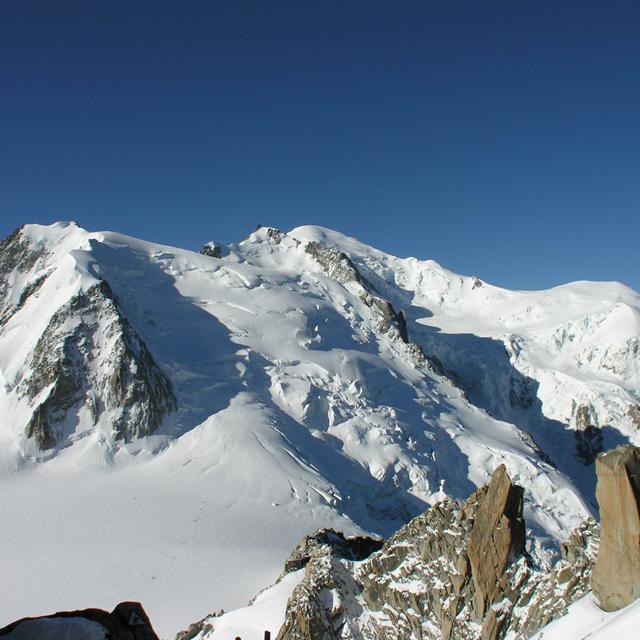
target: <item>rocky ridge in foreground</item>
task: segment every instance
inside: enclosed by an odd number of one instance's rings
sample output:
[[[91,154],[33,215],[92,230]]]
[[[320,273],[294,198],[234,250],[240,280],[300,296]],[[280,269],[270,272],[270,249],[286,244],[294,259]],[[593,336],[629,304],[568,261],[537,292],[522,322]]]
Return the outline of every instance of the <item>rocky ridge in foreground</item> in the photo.
[[[570,604],[588,591],[598,538],[598,528],[594,521],[585,522],[565,545],[562,560],[547,574],[533,567],[524,547],[524,523],[522,515],[522,488],[512,484],[504,466],[494,472],[490,484],[474,492],[463,505],[448,498],[412,521],[387,540],[382,549],[360,563],[337,558],[330,553],[314,558],[307,566],[304,579],[294,590],[290,598],[284,623],[276,640],[349,639],[357,640],[368,638],[379,640],[406,638],[457,640],[498,640],[510,632],[514,638],[527,638],[550,621],[562,615]]]
[[[304,575],[288,599],[285,616],[276,640],[502,640],[526,640],[550,622],[566,614],[569,606],[592,589],[602,608],[614,611],[637,599],[640,588],[637,524],[640,520],[640,447],[622,446],[599,456],[597,466],[603,537],[600,545],[600,526],[591,518],[580,525],[562,547],[562,557],[549,573],[535,567],[526,550],[522,488],[512,483],[503,464],[496,469],[489,484],[475,491],[464,503],[446,498],[396,532],[385,542],[365,537],[348,537],[326,528],[304,538],[288,558],[281,578],[304,569]],[[21,640],[36,630],[42,639],[54,638],[62,629],[68,638],[153,640],[157,638],[142,607],[136,603],[122,603],[111,613],[93,609],[20,620],[0,630],[8,640]],[[222,611],[195,623],[177,636],[177,640],[203,640],[214,637]]]
[[[291,593],[277,640],[502,640],[526,640],[550,622],[566,614],[570,605],[590,591],[590,580],[596,564],[601,528],[593,518],[581,523],[561,548],[561,558],[549,572],[535,566],[526,549],[522,488],[512,483],[503,464],[495,470],[489,484],[477,490],[464,502],[446,498],[404,526],[383,543],[367,538],[346,538],[340,533],[324,529],[304,538],[286,562],[283,576],[304,568],[304,576]],[[208,616],[177,636],[177,640],[203,640],[215,638],[222,614]],[[625,529],[624,519],[619,514],[634,510],[632,500],[625,507],[603,508],[609,522],[602,527],[616,530]],[[602,456],[598,468],[608,467],[607,457],[638,456],[637,447],[620,447]],[[610,573],[603,579],[610,589],[616,590],[616,577]],[[614,563],[611,550],[599,559],[607,565]]]
[[[525,531],[522,509],[523,488],[513,485],[503,465],[496,469],[488,486],[476,490],[463,505],[448,498],[408,523],[362,563],[337,558],[329,549],[309,561],[302,581],[294,590],[287,605],[285,620],[276,640],[352,639],[489,640],[526,640],[548,623],[566,614],[569,606],[591,590],[602,609],[614,612],[640,597],[640,448],[629,445],[617,447],[599,456],[596,465],[601,525],[590,519],[582,523],[562,546],[562,557],[549,574],[534,567],[525,549]]]

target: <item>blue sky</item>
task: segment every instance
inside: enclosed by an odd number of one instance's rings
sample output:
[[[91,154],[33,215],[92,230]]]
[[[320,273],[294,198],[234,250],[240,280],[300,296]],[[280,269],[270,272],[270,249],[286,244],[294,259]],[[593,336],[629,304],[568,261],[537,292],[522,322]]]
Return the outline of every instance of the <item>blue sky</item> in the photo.
[[[513,288],[542,288],[577,279],[620,280],[640,290],[638,246],[640,231],[640,3],[608,1],[464,2],[460,1],[330,2],[59,2],[0,2],[0,234],[5,235],[21,223],[73,219],[91,230],[108,229],[189,248],[198,248],[207,240],[238,241],[261,223],[286,229],[306,223],[332,227],[394,254],[436,259],[450,269]]]

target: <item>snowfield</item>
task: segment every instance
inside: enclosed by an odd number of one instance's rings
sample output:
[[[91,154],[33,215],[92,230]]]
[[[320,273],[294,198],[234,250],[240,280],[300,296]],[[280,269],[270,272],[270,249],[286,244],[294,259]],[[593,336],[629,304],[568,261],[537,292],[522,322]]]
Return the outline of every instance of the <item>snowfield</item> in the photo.
[[[539,292],[508,291],[450,272],[431,261],[396,258],[322,227],[300,227],[286,234],[262,227],[240,243],[223,247],[220,259],[109,232],[91,233],[70,222],[47,227],[28,225],[21,230],[23,257],[6,265],[0,290],[0,568],[0,627],[21,617],[86,607],[112,608],[120,600],[141,600],[159,634],[166,639],[213,611],[236,609],[276,579],[288,554],[303,535],[321,526],[387,535],[445,495],[464,499],[503,462],[513,481],[525,487],[525,515],[536,561],[548,564],[559,541],[595,509],[593,466],[579,454],[626,441],[640,443],[634,409],[640,407],[640,295],[618,283],[575,283]],[[142,340],[159,371],[171,382],[176,403],[151,436],[117,438],[114,428],[122,411],[103,400],[117,369],[112,355],[124,326]],[[74,352],[74,364],[83,375],[82,400],[55,415],[56,446],[42,451],[26,433],[38,406],[53,394],[54,382],[33,389],[35,355],[44,336],[55,336],[44,351],[53,358],[68,336],[89,327],[90,355]],[[256,600],[250,625],[276,624],[291,576]],[[77,304],[78,296],[105,280],[117,301],[118,318]],[[228,614],[219,621],[219,631],[239,635],[238,614]],[[588,429],[577,450],[575,433],[596,426],[596,437]]]

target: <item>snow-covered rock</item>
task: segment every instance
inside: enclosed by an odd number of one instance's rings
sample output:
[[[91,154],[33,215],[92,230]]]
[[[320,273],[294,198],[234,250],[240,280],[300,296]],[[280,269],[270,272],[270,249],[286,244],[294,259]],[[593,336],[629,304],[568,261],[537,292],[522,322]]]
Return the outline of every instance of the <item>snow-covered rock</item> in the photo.
[[[103,610],[93,609],[60,612],[36,618],[28,618],[17,621],[0,630],[0,636],[5,640],[159,640],[142,605],[136,602],[124,602],[117,605],[111,613]]]
[[[360,562],[347,560],[334,555],[329,548],[308,563],[303,580],[293,589],[277,640],[362,640],[397,640],[419,638],[426,640],[494,640],[505,638],[524,640],[548,622],[566,613],[568,606],[587,592],[597,546],[598,530],[593,520],[583,523],[564,546],[563,557],[550,572],[534,567],[524,550],[521,488],[512,485],[503,467],[498,467],[489,485],[478,490],[462,505],[448,498],[413,520],[388,539],[382,548]],[[482,539],[486,541],[484,549],[479,545]]]

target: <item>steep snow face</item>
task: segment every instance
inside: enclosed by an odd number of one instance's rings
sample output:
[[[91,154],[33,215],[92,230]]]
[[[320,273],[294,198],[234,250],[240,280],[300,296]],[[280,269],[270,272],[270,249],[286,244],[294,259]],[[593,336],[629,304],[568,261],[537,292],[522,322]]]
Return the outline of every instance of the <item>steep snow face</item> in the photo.
[[[111,607],[114,602],[82,599],[100,593],[141,600],[164,635],[216,609],[236,606],[273,579],[289,550],[302,535],[320,526],[387,534],[445,495],[464,499],[503,462],[513,480],[527,488],[526,519],[535,532],[533,554],[542,561],[545,541],[561,539],[590,512],[591,474],[575,456],[574,426],[580,426],[585,457],[598,447],[598,433],[607,441],[632,435],[637,393],[637,294],[619,285],[576,284],[546,292],[510,292],[452,274],[432,262],[395,258],[324,228],[304,226],[287,234],[263,227],[241,242],[207,255],[149,243],[111,232],[89,233],[71,223],[26,227],[3,243],[0,262],[0,499],[10,528],[1,532],[0,559],[9,570],[6,620],[36,613],[23,603],[36,602],[43,612],[82,605]],[[41,542],[32,527],[36,507],[40,521],[56,523],[47,541],[52,557],[67,557],[69,540],[76,544],[69,580],[56,596],[69,595],[69,601],[54,603],[46,589],[26,597],[25,565],[46,584],[56,581],[56,567],[25,556]],[[230,587],[202,574],[202,566],[230,575],[238,565],[251,567]],[[177,591],[185,596],[173,609],[170,602]],[[87,571],[91,575],[92,589],[81,586]],[[600,429],[594,436],[589,429],[595,415]],[[80,524],[88,507],[93,521]],[[105,562],[88,568],[102,554]]]

